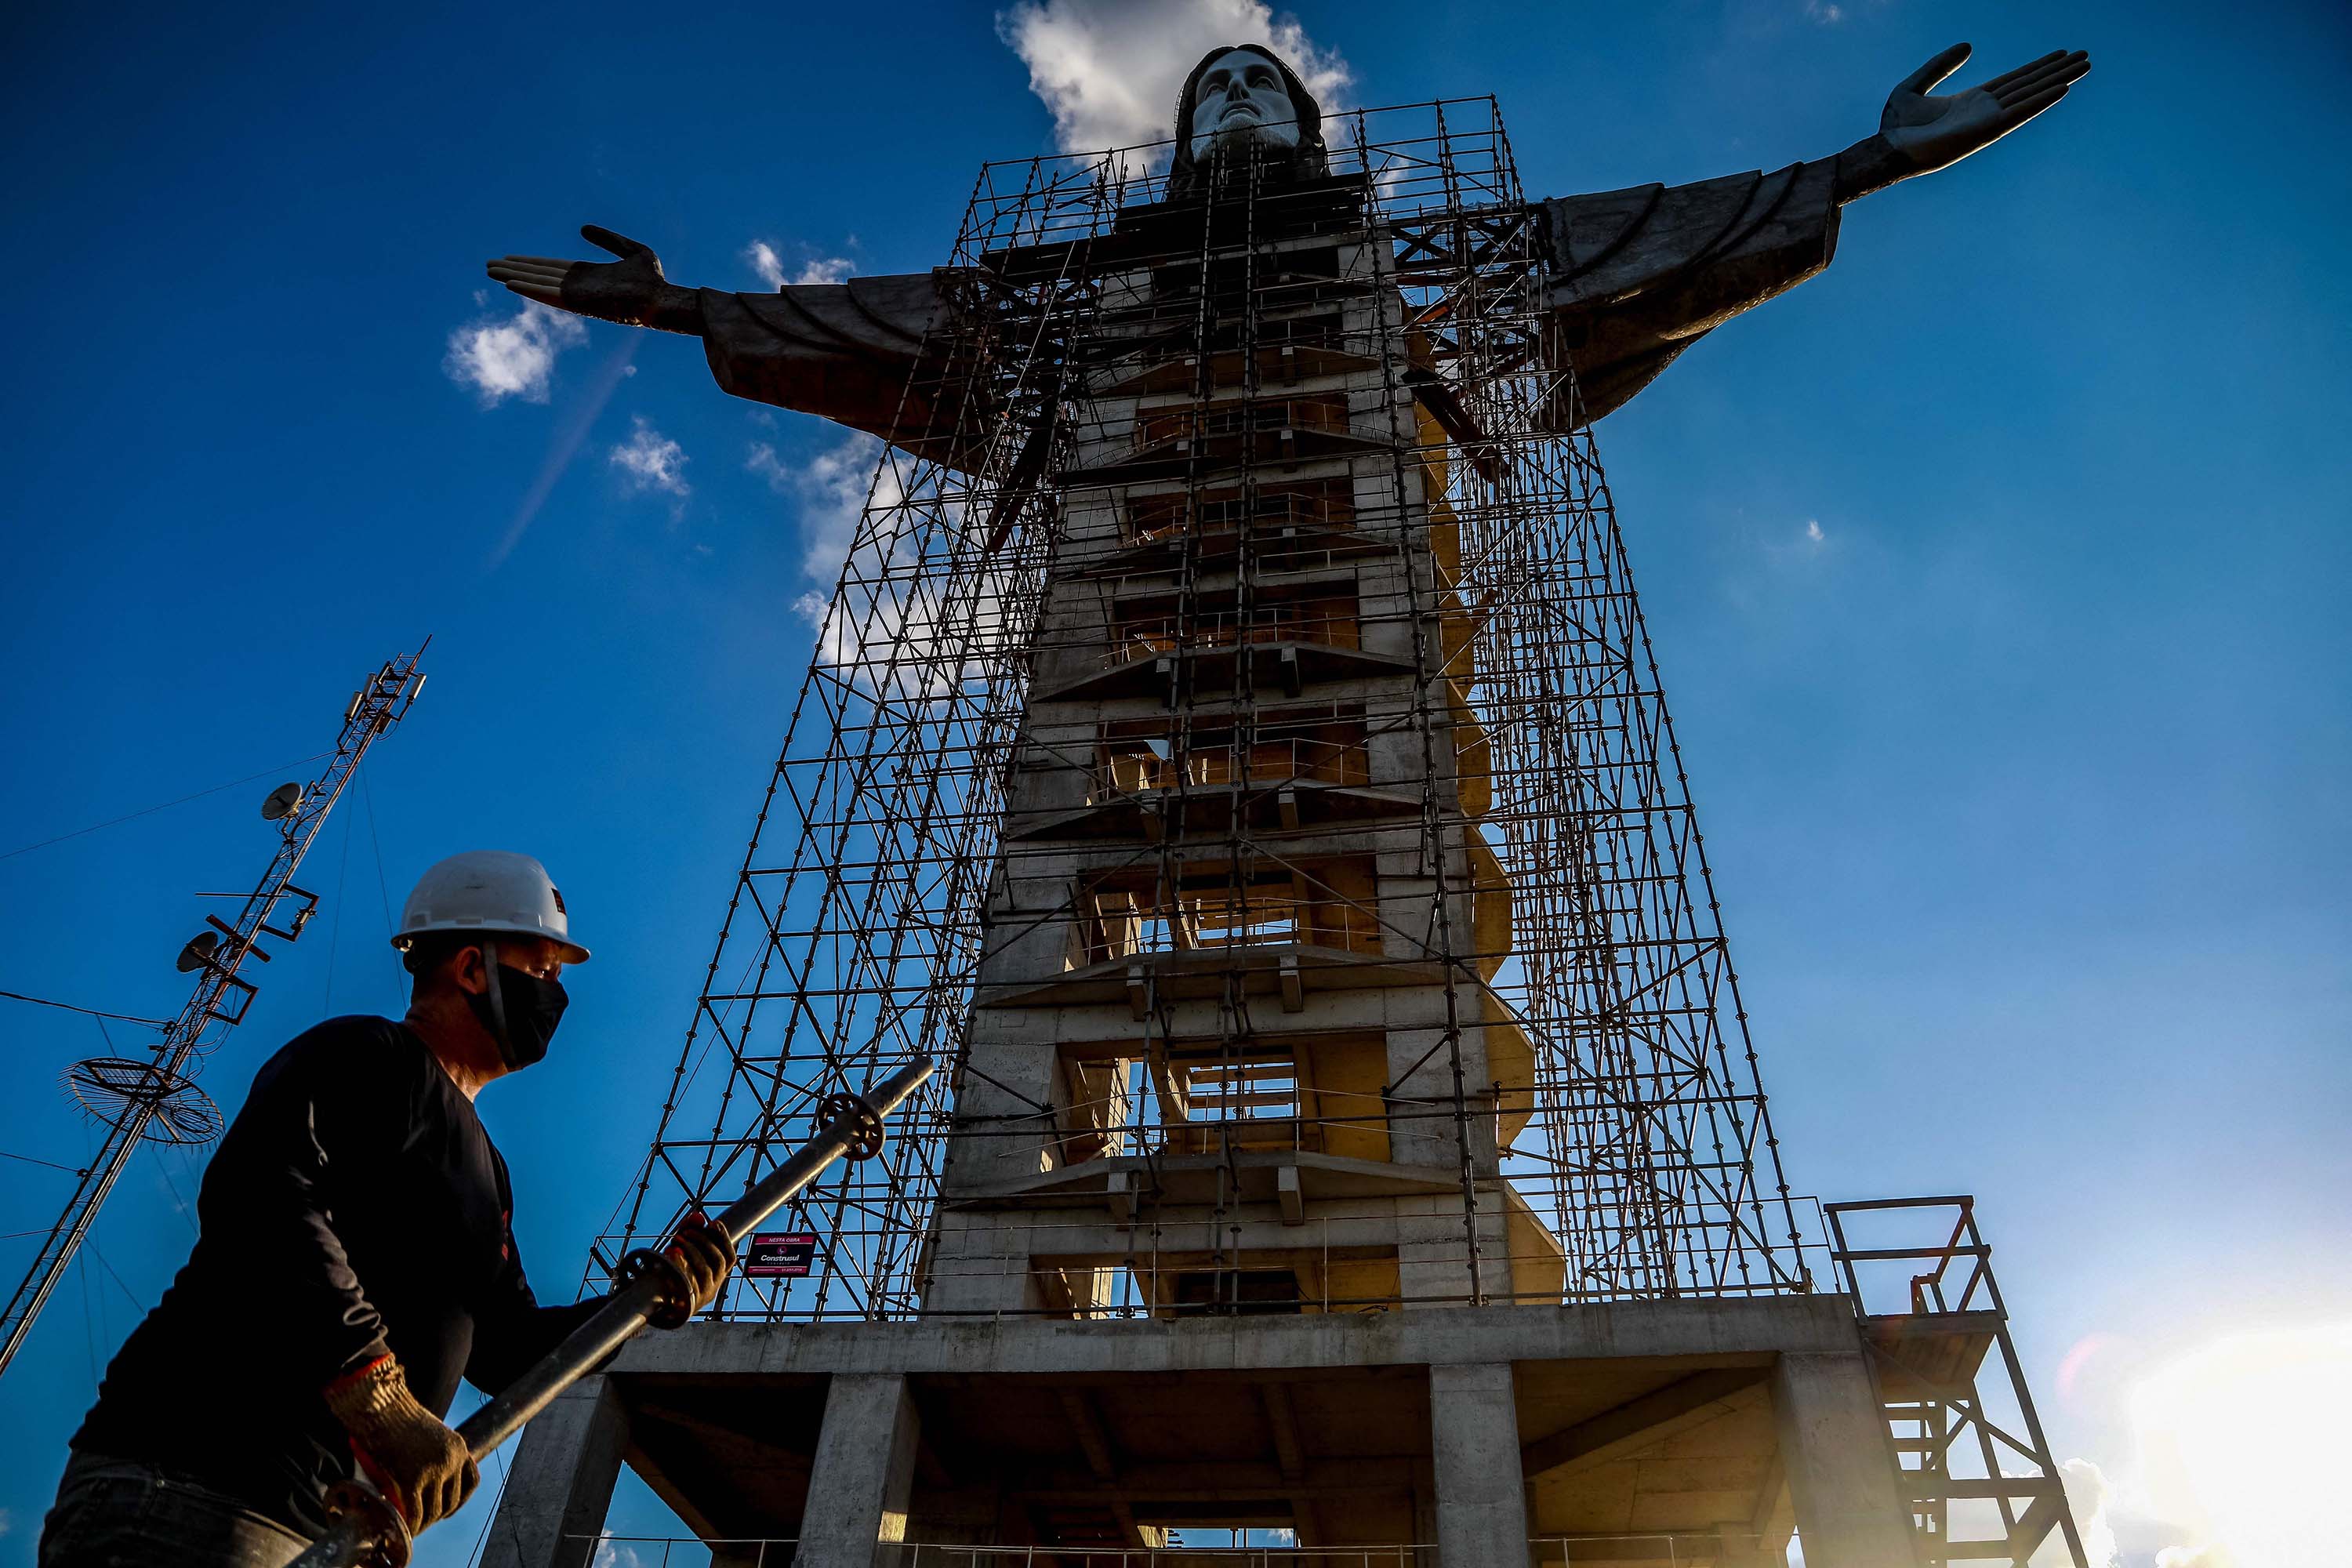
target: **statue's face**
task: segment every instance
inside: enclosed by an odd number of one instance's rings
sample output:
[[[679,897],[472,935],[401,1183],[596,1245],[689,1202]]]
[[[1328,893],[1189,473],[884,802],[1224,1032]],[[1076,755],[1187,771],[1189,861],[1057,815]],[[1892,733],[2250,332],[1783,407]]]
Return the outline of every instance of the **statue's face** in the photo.
[[[1261,143],[1289,147],[1298,145],[1299,131],[1296,110],[1278,68],[1264,56],[1246,50],[1234,49],[1216,58],[1199,79],[1189,132],[1191,152],[1195,158],[1206,157],[1215,143],[1235,144],[1254,140]]]

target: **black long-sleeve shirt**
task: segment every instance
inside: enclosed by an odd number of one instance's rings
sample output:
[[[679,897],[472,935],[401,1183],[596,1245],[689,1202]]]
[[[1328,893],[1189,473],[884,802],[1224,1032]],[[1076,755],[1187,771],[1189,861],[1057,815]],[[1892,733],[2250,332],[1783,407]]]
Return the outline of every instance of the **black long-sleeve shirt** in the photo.
[[[351,1016],[328,1021],[297,1037],[265,1064],[205,1174],[199,1202],[200,1234],[186,1266],[114,1359],[73,1447],[184,1475],[310,1534],[323,1530],[322,1493],[354,1469],[347,1437],[321,1398],[324,1385],[390,1352],[399,1359],[416,1399],[438,1415],[446,1413],[462,1378],[494,1392],[551,1349],[596,1305],[540,1308],[529,1286],[511,1235],[509,1173],[472,1107],[412,1029],[386,1018]]]

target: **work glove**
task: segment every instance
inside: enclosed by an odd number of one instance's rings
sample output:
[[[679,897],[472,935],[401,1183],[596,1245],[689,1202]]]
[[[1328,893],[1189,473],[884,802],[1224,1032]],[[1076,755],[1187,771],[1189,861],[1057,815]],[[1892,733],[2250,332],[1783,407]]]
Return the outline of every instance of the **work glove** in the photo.
[[[693,1300],[688,1317],[711,1304],[733,1268],[734,1254],[721,1234],[699,1210],[688,1213],[662,1247],[664,1256],[678,1268],[692,1289]]]
[[[458,1510],[479,1482],[479,1468],[462,1438],[414,1398],[397,1359],[389,1353],[332,1383],[323,1392],[326,1404],[348,1432],[357,1461],[415,1532]]]

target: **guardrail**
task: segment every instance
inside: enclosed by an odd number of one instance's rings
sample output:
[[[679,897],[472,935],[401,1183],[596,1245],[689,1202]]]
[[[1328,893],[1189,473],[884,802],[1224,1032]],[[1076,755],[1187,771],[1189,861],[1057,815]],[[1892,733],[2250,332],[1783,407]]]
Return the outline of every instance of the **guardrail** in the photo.
[[[1884,1301],[1883,1289],[1869,1289],[1885,1276],[1866,1281],[1859,1264],[1923,1262],[1933,1266],[1908,1278],[1908,1313],[1916,1316],[1976,1311],[2007,1312],[1990,1266],[1990,1250],[1978,1227],[1972,1195],[1948,1195],[1848,1202],[1822,1205],[1822,1212],[1830,1228],[1832,1258],[1859,1310],[1869,1315],[1873,1300]],[[1944,1241],[1911,1247],[1858,1247],[1849,1243],[1844,1218],[1850,1215],[1940,1208],[1952,1210],[1952,1223]]]
[[[1248,1543],[1190,1543],[1122,1548],[1090,1544],[985,1545],[909,1542],[898,1544],[895,1556],[878,1555],[876,1562],[896,1568],[1439,1568],[1436,1547],[1424,1543],[1332,1546],[1282,1546]],[[1714,1564],[1727,1548],[1753,1552],[1765,1542],[1762,1536],[1706,1532],[1530,1535],[1531,1563],[1551,1565],[1614,1558],[1634,1558],[1665,1567]],[[790,1537],[707,1540],[692,1537],[604,1535],[594,1537],[596,1568],[788,1568],[798,1542]]]
[[[895,1568],[1438,1568],[1436,1548],[1424,1543],[1309,1547],[1231,1543],[1125,1548],[1085,1544],[1022,1545],[903,1542],[877,1552],[877,1563]],[[575,1542],[595,1542],[594,1568],[789,1568],[798,1543],[790,1537],[707,1540],[691,1537],[607,1535],[570,1537]]]

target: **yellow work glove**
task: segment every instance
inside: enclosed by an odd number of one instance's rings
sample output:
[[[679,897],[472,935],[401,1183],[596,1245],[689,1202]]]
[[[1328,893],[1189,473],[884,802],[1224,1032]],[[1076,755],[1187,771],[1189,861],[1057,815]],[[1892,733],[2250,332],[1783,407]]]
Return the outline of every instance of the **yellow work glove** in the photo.
[[[664,1255],[678,1267],[692,1285],[694,1300],[688,1315],[709,1306],[730,1272],[734,1262],[733,1252],[707,1217],[699,1210],[687,1214],[662,1248]]]
[[[349,1433],[355,1456],[364,1470],[415,1531],[457,1511],[479,1482],[478,1468],[462,1438],[414,1398],[396,1358],[388,1354],[330,1384],[323,1392],[326,1404]]]

